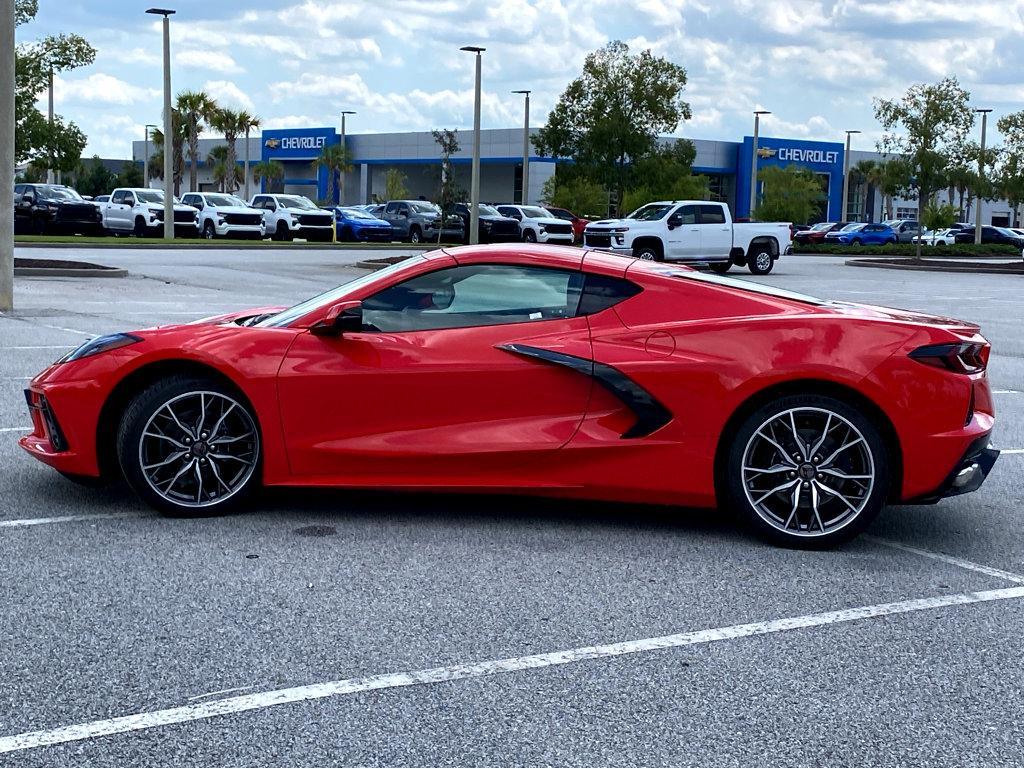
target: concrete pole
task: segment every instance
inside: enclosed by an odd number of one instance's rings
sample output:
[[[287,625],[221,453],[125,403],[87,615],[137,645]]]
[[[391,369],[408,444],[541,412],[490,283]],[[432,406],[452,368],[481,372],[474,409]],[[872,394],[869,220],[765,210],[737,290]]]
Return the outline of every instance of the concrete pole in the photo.
[[[54,118],[54,101],[53,78],[53,71],[51,67],[49,71],[48,88],[48,123],[52,133]],[[48,165],[46,179],[47,183],[51,184],[55,183],[54,169],[51,167],[54,160],[52,154],[49,158],[50,163]]]
[[[759,127],[760,114],[771,114],[766,111],[754,111],[755,118],[752,142],[751,177],[750,202],[748,217],[753,218],[757,200],[758,147]]]
[[[0,211],[5,212],[0,218],[0,312],[13,311],[13,274],[14,254],[13,231],[13,205],[14,134],[15,25],[13,0],[4,0],[0,5],[0,171],[4,175],[0,181]]]
[[[248,202],[250,198],[250,167],[250,148],[249,150],[250,129],[247,124],[245,131],[245,146],[244,169],[244,189],[243,193],[245,201]]]
[[[841,213],[841,217],[840,221],[844,222],[848,221],[848,205],[849,183],[850,154],[851,140],[852,134],[861,132],[858,130],[846,130],[846,142],[844,158],[844,164],[843,187]]]
[[[164,219],[164,238],[174,240],[173,162],[173,117],[171,101],[170,44],[169,29],[169,15],[165,14],[163,18],[163,69],[164,105]]]
[[[341,171],[339,175],[339,196],[338,203],[341,207],[345,205],[345,189],[346,185],[345,172]],[[343,151],[346,149],[346,111],[341,112],[341,129],[340,144]]]
[[[523,151],[522,192],[522,198],[521,203],[525,205],[529,204],[529,169],[530,147],[530,129],[529,125],[530,117],[530,91],[525,91],[524,122]]]
[[[146,124],[144,131],[145,132],[144,139],[144,150],[143,187],[148,188],[149,184],[149,168],[148,164],[149,158],[149,126]]]
[[[480,135],[481,113],[481,93],[482,49],[475,51],[474,127],[474,133],[471,176],[470,207],[470,231],[468,240],[469,244],[476,244],[480,241],[478,229],[479,221],[480,183]]]
[[[986,137],[987,115],[992,109],[978,109],[974,111],[982,113],[982,121],[979,163],[979,182],[983,182],[985,173],[984,164]],[[979,188],[976,198],[975,225],[975,244],[980,245],[982,241],[982,200]]]

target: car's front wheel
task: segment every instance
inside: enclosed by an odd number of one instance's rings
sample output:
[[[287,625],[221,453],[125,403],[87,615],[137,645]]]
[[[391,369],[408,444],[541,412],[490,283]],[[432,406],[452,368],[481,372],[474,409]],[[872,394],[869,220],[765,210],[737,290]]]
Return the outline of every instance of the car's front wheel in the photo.
[[[208,220],[203,224],[202,235],[204,239],[211,240],[215,239],[216,235],[214,224],[211,220]]]
[[[775,544],[803,548],[826,548],[846,542],[864,530],[883,508],[889,492],[888,458],[885,444],[875,423],[859,409],[831,396],[808,395],[783,397],[764,405],[745,419],[730,445],[722,472],[722,490],[727,501],[758,534]]]
[[[258,485],[261,448],[258,425],[251,408],[238,393],[221,383],[203,378],[172,376],[151,385],[132,400],[124,413],[117,435],[118,456],[123,473],[131,486],[147,503],[166,514],[188,517],[215,514],[238,504]]]

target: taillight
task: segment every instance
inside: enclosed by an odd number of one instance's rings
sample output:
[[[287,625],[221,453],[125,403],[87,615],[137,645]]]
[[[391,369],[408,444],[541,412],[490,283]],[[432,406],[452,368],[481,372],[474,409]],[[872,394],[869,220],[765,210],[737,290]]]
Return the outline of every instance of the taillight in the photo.
[[[990,351],[990,347],[987,343],[975,342],[958,342],[923,346],[911,352],[909,356],[923,363],[963,374],[969,374],[980,373],[986,369]]]

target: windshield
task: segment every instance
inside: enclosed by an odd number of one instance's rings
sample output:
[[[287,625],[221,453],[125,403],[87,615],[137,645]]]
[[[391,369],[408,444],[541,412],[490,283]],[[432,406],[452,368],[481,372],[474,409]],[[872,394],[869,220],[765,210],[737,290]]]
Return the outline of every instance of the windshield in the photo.
[[[135,190],[134,193],[139,202],[148,203],[164,203],[164,193],[160,190]]]
[[[645,221],[653,221],[663,219],[673,207],[673,204],[649,204],[638,209],[625,218]]]
[[[230,195],[217,195],[209,194],[205,196],[206,203],[214,207],[248,207],[248,205],[238,197]]]
[[[479,214],[487,216],[493,216],[498,217],[503,216],[497,209],[491,206],[484,204],[478,204],[478,210]]]
[[[49,200],[82,200],[81,196],[73,189],[66,187],[37,187],[38,194],[39,198]]]
[[[842,228],[841,232],[851,232],[859,230],[865,226],[863,223],[856,223],[850,224]]]
[[[419,213],[440,213],[440,208],[432,203],[424,201],[417,201],[415,202],[410,202],[409,204],[413,211]]]
[[[352,208],[339,208],[338,210],[345,216],[350,218],[357,219],[373,220],[377,218],[363,210]]]
[[[834,226],[834,223],[828,222],[824,222],[813,225],[809,230],[813,232],[818,232],[822,231],[827,230]]]
[[[415,256],[374,272],[357,277],[350,281],[263,320],[255,325],[261,327],[284,327],[316,309],[343,299],[363,287],[391,274],[406,268],[410,265],[424,260],[424,256]]]
[[[525,216],[532,218],[551,218],[552,214],[539,207],[533,206],[522,206],[521,209]]]
[[[277,199],[280,206],[306,210],[319,210],[315,204],[305,197],[280,195]]]

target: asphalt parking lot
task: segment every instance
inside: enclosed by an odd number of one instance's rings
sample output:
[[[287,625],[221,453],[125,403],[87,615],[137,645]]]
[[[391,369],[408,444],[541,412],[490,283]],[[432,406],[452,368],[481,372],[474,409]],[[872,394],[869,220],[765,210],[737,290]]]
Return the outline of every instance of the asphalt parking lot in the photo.
[[[74,251],[68,257],[128,267],[129,279],[17,279],[16,312],[0,322],[0,765],[693,765],[1018,765],[1024,762],[1024,511],[1024,305],[1019,277],[886,271],[849,267],[836,257],[787,257],[762,282],[822,296],[922,310],[979,320],[994,349],[989,369],[1000,421],[993,442],[1005,452],[980,492],[927,507],[890,507],[862,539],[833,552],[796,552],[764,546],[718,513],[511,498],[288,492],[267,493],[256,510],[202,521],[156,518],[124,488],[82,490],[23,454],[14,442],[28,422],[21,392],[30,376],[90,335],[187,320],[250,306],[293,303],[355,275],[360,252],[260,249],[253,251]],[[35,249],[25,256],[61,256]]]

